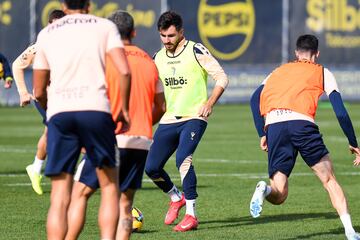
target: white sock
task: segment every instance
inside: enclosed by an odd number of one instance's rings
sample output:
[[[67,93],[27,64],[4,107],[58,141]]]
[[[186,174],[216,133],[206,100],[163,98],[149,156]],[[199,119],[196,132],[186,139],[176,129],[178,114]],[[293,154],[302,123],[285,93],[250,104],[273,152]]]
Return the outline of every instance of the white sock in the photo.
[[[194,199],[192,200],[186,200],[186,214],[193,215],[191,216],[196,217],[195,212],[195,207],[196,203],[195,205],[196,201],[195,203],[196,200]]]
[[[355,231],[352,225],[351,218],[349,214],[347,213],[342,215],[341,214],[340,218],[345,230],[345,234],[348,235],[346,234],[351,234],[355,233]]]
[[[45,160],[38,159],[35,155],[35,157],[34,161],[32,165],[33,171],[40,175],[41,173],[42,166],[45,161]]]
[[[271,192],[272,191],[271,186],[267,185],[265,191],[264,195],[265,195],[266,198]]]
[[[172,202],[177,202],[181,200],[182,196],[181,192],[177,189],[175,185],[174,185],[170,191],[169,190],[168,194],[170,197]]]

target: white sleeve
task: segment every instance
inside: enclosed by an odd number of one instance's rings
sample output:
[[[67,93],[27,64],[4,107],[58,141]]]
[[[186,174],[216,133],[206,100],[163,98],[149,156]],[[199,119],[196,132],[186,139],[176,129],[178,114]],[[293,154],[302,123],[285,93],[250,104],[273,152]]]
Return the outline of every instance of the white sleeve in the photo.
[[[12,65],[13,75],[16,85],[19,94],[27,93],[28,92],[26,87],[24,75],[24,70],[32,64],[36,53],[36,48],[35,44],[34,44],[30,46],[19,55],[13,63]]]
[[[200,43],[196,43],[194,47],[194,49],[195,55],[199,63],[212,78],[216,81],[216,85],[220,86],[224,89],[228,86],[229,82],[228,78],[223,69],[216,59],[212,56],[208,49]]]
[[[268,79],[270,78],[271,74],[271,72],[263,81],[261,84],[261,85],[265,85]]]
[[[42,31],[41,31],[38,36],[38,38],[36,44],[37,51],[34,59],[33,68],[34,69],[50,70],[50,67],[45,53],[44,46],[46,43],[46,39],[43,39],[43,36]]]
[[[25,69],[30,66],[33,62],[36,52],[36,44],[34,44],[30,46],[19,55],[13,63],[13,70],[14,68],[19,69]]]
[[[328,96],[334,91],[340,92],[339,91],[336,80],[333,74],[326,68],[324,68],[324,90]]]
[[[119,33],[117,28],[115,24],[111,22],[110,21],[110,26],[108,34],[106,52],[109,52],[111,49],[116,48],[124,48],[124,45],[121,39],[120,33]]]

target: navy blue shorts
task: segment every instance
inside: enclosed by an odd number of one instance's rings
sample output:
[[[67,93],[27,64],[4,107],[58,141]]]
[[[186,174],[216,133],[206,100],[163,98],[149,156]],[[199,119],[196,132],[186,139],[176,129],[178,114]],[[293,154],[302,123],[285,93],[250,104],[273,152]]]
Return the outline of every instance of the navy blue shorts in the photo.
[[[125,192],[129,189],[140,189],[142,184],[142,180],[144,171],[145,163],[148,152],[147,150],[122,148],[120,150],[119,148],[120,154],[119,187],[121,192]],[[93,189],[99,188],[99,183],[97,178],[95,169],[91,162],[87,160],[87,156],[85,154],[84,157],[78,168],[75,178],[76,180],[85,184]]]
[[[46,110],[43,109],[40,105],[38,101],[34,101],[34,105],[40,114],[42,118],[42,121],[44,125],[47,125],[46,116]]]
[[[298,152],[309,167],[312,167],[320,161],[322,157],[329,153],[323,141],[322,136],[320,133],[317,125],[311,122],[303,120],[293,120],[291,121],[275,123],[268,126],[266,134],[268,147],[268,171],[270,179],[277,171],[279,171],[285,174],[289,177],[295,164],[296,159]]]
[[[87,155],[93,166],[100,168],[104,166],[111,167],[115,167],[117,163],[115,155],[115,147],[116,141],[114,132],[115,128],[115,125],[110,114],[108,113],[96,111],[79,111],[75,112],[65,112],[54,115],[48,122],[48,143],[47,145],[48,159],[45,170],[45,175],[48,176],[58,175],[63,172],[71,174],[74,174],[76,164],[80,154],[81,146],[86,149]]]

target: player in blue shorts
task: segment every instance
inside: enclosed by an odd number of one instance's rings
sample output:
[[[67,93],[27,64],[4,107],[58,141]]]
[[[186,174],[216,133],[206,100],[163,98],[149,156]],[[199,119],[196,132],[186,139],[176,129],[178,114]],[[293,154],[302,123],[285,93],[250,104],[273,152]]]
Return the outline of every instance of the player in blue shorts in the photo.
[[[170,201],[170,206],[166,214],[164,223],[170,225],[175,222],[182,207],[186,206],[186,213],[183,219],[172,230],[184,232],[198,228],[198,222],[195,209],[197,194],[196,188],[197,182],[193,161],[193,155],[205,131],[208,118],[211,114],[214,106],[224,91],[228,84],[227,76],[218,62],[202,44],[185,39],[181,16],[173,11],[169,11],[162,14],[159,18],[157,26],[164,47],[155,54],[154,59],[158,69],[160,78],[163,83],[166,102],[166,110],[154,135],[154,142],[150,149],[145,168],[145,172],[162,191],[168,194]],[[176,150],[176,166],[179,171],[184,194],[179,191],[164,169],[165,164]],[[207,83],[208,73],[216,83],[209,98],[207,94]]]
[[[45,125],[44,130],[38,142],[37,147],[37,151],[33,163],[27,166],[26,169],[28,175],[31,181],[33,190],[38,194],[42,196],[43,192],[41,185],[42,176],[41,173],[42,167],[45,161],[47,153],[46,150],[47,133],[46,118],[46,111],[41,107],[37,101],[34,101],[34,105],[42,117],[43,123]],[[30,46],[18,56],[12,65],[13,70],[14,78],[20,98],[20,106],[23,107],[27,105],[34,99],[31,93],[28,92],[25,81],[24,74],[24,70],[32,64],[35,57],[36,51],[36,43]],[[53,10],[49,15],[48,23],[50,24],[58,19],[62,18],[66,14],[60,10]]]
[[[250,213],[255,218],[260,216],[264,199],[275,205],[283,204],[288,195],[288,179],[295,164],[296,157],[299,153],[307,164],[318,177],[327,191],[334,207],[338,213],[345,229],[345,234],[348,240],[359,240],[360,236],[353,228],[345,196],[334,175],[332,162],[317,125],[314,121],[319,97],[325,92],[328,96],[341,126],[349,142],[349,150],[355,154],[354,166],[360,165],[360,152],[351,120],[345,108],[334,77],[332,73],[321,65],[315,62],[319,56],[318,45],[318,39],[312,35],[302,35],[297,40],[295,53],[298,60],[282,65],[276,69],[266,78],[261,86],[256,90],[251,99],[251,106],[255,123],[260,138],[260,145],[261,149],[268,152],[268,166],[270,185],[267,185],[265,181],[260,181],[257,185],[250,203]]]
[[[130,83],[130,72],[119,32],[114,24],[109,20],[89,14],[90,0],[64,0],[63,9],[67,15],[61,19],[47,26],[39,33],[37,41],[37,51],[33,67],[34,97],[47,112],[48,132],[47,150],[48,154],[48,159],[44,174],[51,178],[51,187],[50,206],[47,219],[47,239],[65,239],[68,228],[68,210],[71,198],[71,193],[75,168],[82,147],[85,148],[88,158],[95,168],[101,190],[101,198],[98,218],[101,239],[114,239],[119,215],[118,196],[118,160],[116,156],[115,145],[116,141],[114,133],[115,126],[111,113],[108,92],[108,85],[105,78],[105,66],[108,65],[107,58],[115,64],[121,87],[116,90],[121,92],[122,106],[119,119],[127,126],[130,121],[128,112]]]
[[[116,239],[129,239],[132,232],[132,224],[133,220],[131,212],[136,190],[141,188],[142,179],[147,155],[152,141],[152,125],[158,122],[164,111],[164,101],[163,88],[161,82],[158,78],[158,71],[151,57],[138,47],[132,44],[132,40],[136,34],[134,27],[134,21],[130,14],[119,10],[110,15],[109,19],[116,24],[121,35],[122,40],[125,45],[125,51],[130,67],[132,78],[131,82],[130,107],[129,111],[131,120],[131,126],[124,134],[121,130],[121,124],[119,124],[116,130],[117,145],[120,152],[120,161],[119,184],[121,194],[120,197],[120,214],[117,232]],[[99,185],[94,166],[90,162],[86,154],[83,160],[78,167],[75,177],[75,181],[72,192],[72,198],[69,210],[69,229],[67,235],[67,239],[77,239],[85,221],[86,204],[88,199],[99,187]],[[113,119],[116,119],[116,114],[122,103],[115,97],[110,97]],[[113,69],[108,66],[106,70],[108,81],[111,82],[118,80],[112,76]]]

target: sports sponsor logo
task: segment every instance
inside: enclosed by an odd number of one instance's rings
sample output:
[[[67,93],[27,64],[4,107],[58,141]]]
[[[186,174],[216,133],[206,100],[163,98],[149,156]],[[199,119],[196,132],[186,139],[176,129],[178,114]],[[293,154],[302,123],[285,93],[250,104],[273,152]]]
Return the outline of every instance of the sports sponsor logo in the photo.
[[[134,4],[130,3],[126,4],[119,4],[118,1],[108,1],[104,3],[106,1],[91,1],[91,6],[90,8],[91,14],[101,17],[107,17],[113,12],[119,9],[125,10],[133,16],[135,25],[137,27],[151,28],[154,24],[156,19],[156,15],[155,11],[151,9],[145,10],[136,9]],[[62,9],[61,1],[56,0],[52,0],[47,2],[43,8],[41,16],[41,20],[42,26],[46,26],[48,22],[48,17],[50,12],[56,9]]]
[[[12,4],[11,1],[5,1],[1,3],[0,4],[0,24],[6,25],[10,25],[12,20],[11,16],[9,12],[12,8]]]
[[[251,42],[255,27],[255,13],[252,0],[233,1],[209,0],[200,0],[200,3],[198,13],[198,27],[201,40],[214,56],[224,60],[232,60],[242,55],[246,50]],[[232,43],[236,43],[234,47],[233,44],[226,44],[230,39]]]
[[[165,78],[165,86],[169,86],[174,89],[178,88],[182,88],[182,85],[186,85],[187,83],[187,79],[182,78],[184,77],[179,77],[179,79],[178,79],[174,77],[168,77],[170,78]]]
[[[325,37],[325,42],[328,47],[333,48],[356,48],[360,47],[360,2],[353,0],[307,0],[306,5],[306,10],[308,15],[306,21],[306,26],[312,31],[318,33],[323,33]]]

